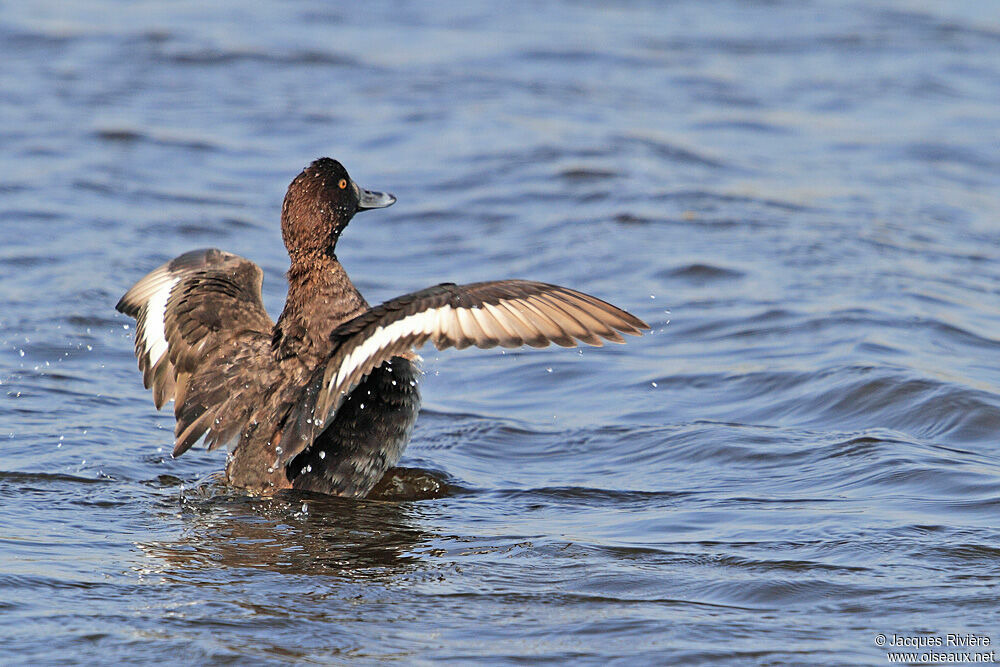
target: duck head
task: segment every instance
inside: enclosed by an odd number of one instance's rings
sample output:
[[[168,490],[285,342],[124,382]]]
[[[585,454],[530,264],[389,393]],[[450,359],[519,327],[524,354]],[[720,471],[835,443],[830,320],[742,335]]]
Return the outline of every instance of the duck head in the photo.
[[[302,171],[289,185],[282,207],[281,222],[283,240],[293,261],[317,255],[332,255],[340,234],[357,212],[370,209],[388,207],[397,200],[390,194],[362,189],[351,178],[346,170],[338,161],[325,157],[316,160]]]

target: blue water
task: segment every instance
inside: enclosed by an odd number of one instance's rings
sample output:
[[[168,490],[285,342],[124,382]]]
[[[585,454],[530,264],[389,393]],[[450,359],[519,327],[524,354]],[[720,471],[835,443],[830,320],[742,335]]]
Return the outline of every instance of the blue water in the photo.
[[[452,662],[724,665],[887,664],[876,634],[929,637],[968,632],[1000,642],[1000,15],[995,2],[674,2],[419,3],[62,2],[0,4],[0,660],[3,664]],[[397,205],[356,218],[337,253],[371,303],[443,281],[521,277],[573,286],[624,307],[653,325],[649,336],[601,349],[423,351],[425,406],[403,464],[448,482],[443,498],[399,502],[245,497],[214,480],[225,455],[198,449],[171,460],[172,414],[156,412],[134,366],[131,321],[113,311],[118,297],[149,269],[191,248],[214,246],[252,258],[265,269],[264,298],[272,315],[281,311],[287,262],[277,222],[284,188],[303,166],[321,154],[339,158],[362,186],[395,193]]]

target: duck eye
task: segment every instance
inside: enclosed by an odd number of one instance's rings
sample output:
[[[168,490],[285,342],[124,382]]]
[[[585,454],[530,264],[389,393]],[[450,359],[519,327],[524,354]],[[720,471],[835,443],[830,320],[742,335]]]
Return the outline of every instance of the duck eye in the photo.
[[[347,183],[346,179],[341,179],[338,184],[340,189],[344,189],[347,187]]]

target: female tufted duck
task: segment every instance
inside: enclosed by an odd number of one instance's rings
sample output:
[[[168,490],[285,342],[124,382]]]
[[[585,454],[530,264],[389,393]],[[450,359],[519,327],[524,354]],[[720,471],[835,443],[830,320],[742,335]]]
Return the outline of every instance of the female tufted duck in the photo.
[[[303,170],[290,184],[281,211],[282,236],[291,259],[287,302],[276,323],[269,318],[261,299],[262,270],[250,260],[215,249],[187,252],[146,275],[123,296],[116,309],[136,319],[135,349],[145,388],[151,388],[157,409],[173,398],[176,420],[174,456],[179,456],[204,436],[210,450],[227,443],[232,446],[226,468],[228,483],[265,496],[285,487],[358,498],[367,494],[389,468],[397,463],[410,436],[419,406],[414,348],[431,341],[439,348],[543,346],[553,343],[570,348],[578,341],[599,347],[604,340],[624,342],[618,332],[637,335],[649,326],[630,314],[592,296],[554,285],[514,279],[461,285],[447,283],[402,296],[371,309],[333,254],[340,234],[358,211],[389,206],[396,201],[392,195],[359,189],[339,162],[322,157]]]

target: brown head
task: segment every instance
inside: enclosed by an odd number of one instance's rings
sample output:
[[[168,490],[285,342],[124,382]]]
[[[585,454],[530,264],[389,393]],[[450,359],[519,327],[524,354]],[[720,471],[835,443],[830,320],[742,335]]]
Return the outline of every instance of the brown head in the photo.
[[[289,185],[283,204],[281,218],[283,240],[293,261],[319,255],[332,255],[339,235],[358,211],[386,207],[397,201],[393,195],[361,189],[352,180],[346,170],[338,161],[325,157],[316,160],[301,172]]]

